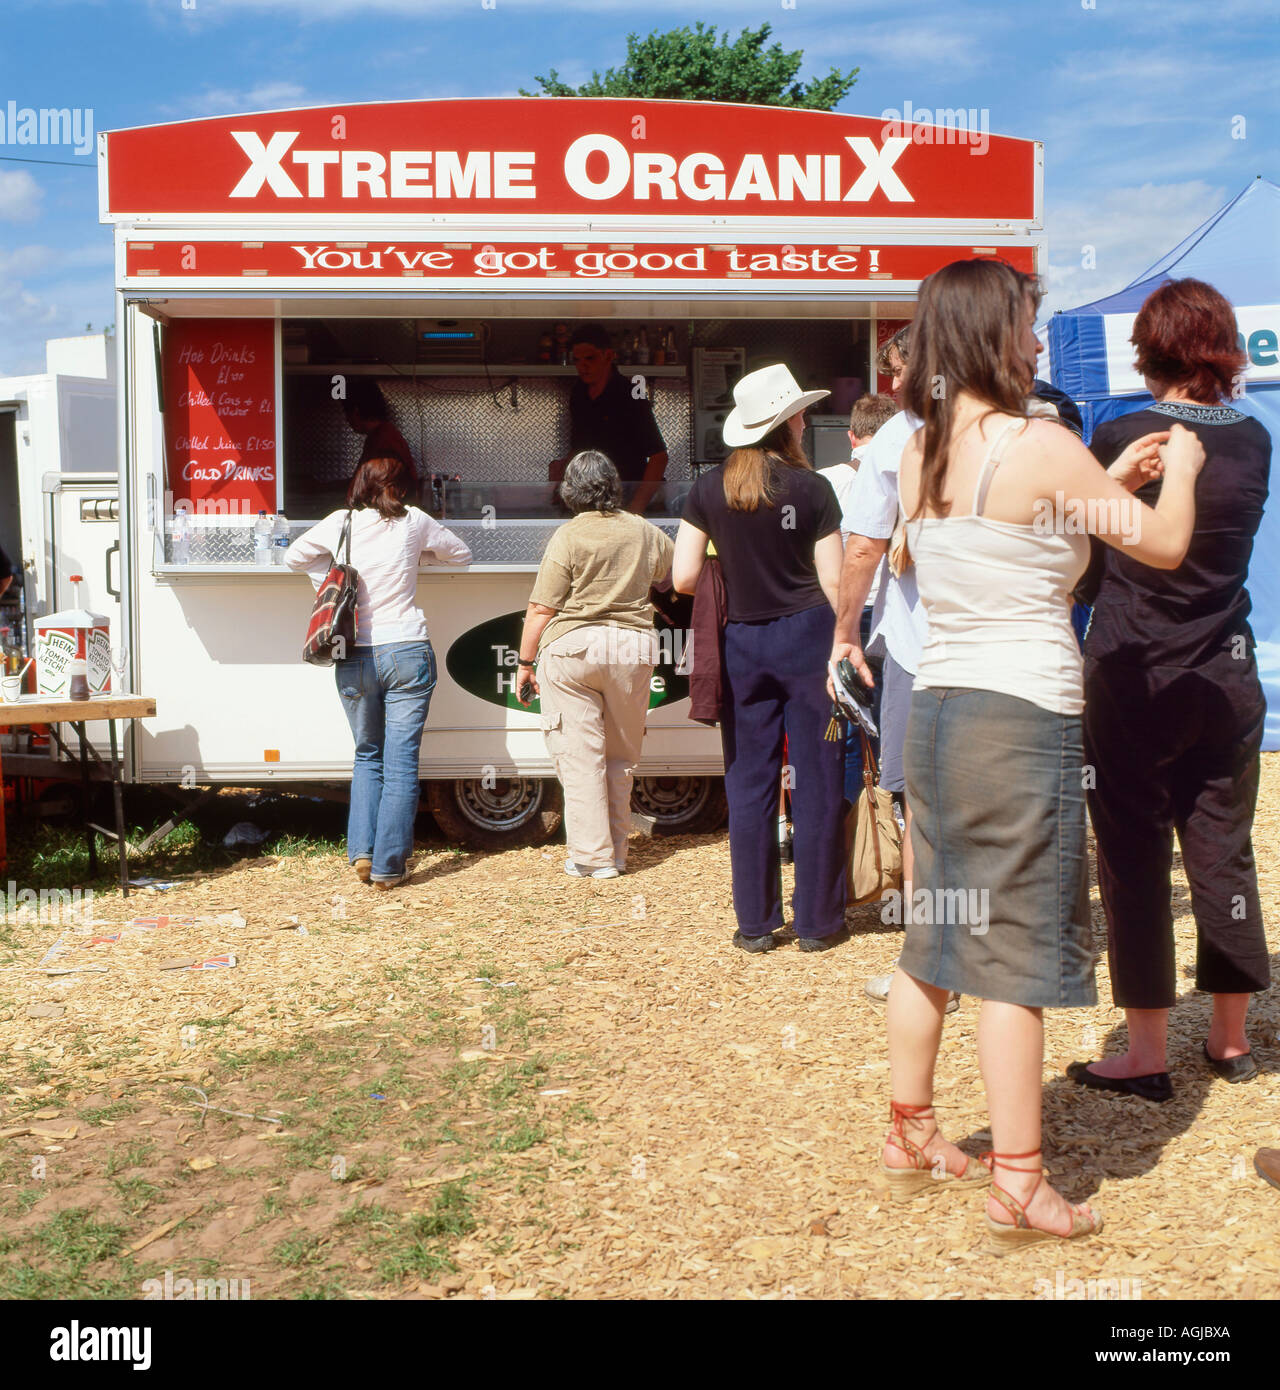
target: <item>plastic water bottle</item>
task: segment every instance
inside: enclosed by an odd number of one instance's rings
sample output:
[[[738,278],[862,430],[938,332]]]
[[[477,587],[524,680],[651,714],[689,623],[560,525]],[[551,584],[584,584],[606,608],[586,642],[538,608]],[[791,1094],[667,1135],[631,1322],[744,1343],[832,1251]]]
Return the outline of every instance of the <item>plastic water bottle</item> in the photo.
[[[272,563],[272,522],[265,509],[259,511],[253,532],[255,565],[268,568]]]
[[[284,563],[284,557],[290,543],[288,522],[285,514],[281,513],[275,517],[271,535],[272,561],[275,566],[282,567]]]
[[[186,565],[190,562],[191,537],[189,511],[186,506],[175,507],[172,530],[172,563],[178,565]]]

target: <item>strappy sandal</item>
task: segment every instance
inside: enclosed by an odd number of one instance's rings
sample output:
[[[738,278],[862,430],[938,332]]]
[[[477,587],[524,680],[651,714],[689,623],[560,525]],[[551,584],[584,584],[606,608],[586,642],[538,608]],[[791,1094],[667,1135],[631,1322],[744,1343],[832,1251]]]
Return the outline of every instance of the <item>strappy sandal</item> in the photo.
[[[1004,1255],[1033,1244],[1048,1240],[1072,1240],[1084,1238],[1100,1231],[1103,1225],[1102,1215],[1096,1212],[1086,1215],[1072,1208],[1072,1226],[1068,1233],[1062,1234],[1032,1226],[1026,1214],[1026,1209],[1044,1179],[1044,1168],[1039,1162],[1035,1167],[1021,1167],[1011,1160],[1039,1159],[1041,1150],[1015,1155],[989,1153],[993,1166],[1017,1172],[1038,1174],[1037,1182],[1025,1201],[1019,1201],[992,1179],[991,1194],[1014,1218],[1013,1224],[997,1223],[987,1211],[986,1222],[991,1242],[991,1254]]]
[[[967,1190],[986,1185],[991,1181],[991,1170],[981,1161],[968,1157],[964,1172],[958,1175],[945,1168],[939,1176],[936,1171],[935,1159],[927,1155],[923,1147],[905,1136],[904,1125],[906,1120],[933,1117],[933,1105],[913,1106],[891,1102],[891,1129],[884,1142],[909,1155],[914,1166],[907,1168],[891,1168],[880,1158],[880,1172],[888,1186],[890,1197],[896,1201],[907,1201],[922,1191]]]

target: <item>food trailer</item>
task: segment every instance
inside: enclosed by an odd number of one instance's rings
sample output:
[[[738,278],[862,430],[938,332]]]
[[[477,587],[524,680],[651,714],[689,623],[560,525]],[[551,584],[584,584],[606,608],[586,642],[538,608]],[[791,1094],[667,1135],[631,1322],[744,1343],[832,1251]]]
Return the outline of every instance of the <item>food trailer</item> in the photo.
[[[605,327],[633,393],[648,396],[669,457],[664,481],[646,515],[672,534],[691,479],[724,456],[719,430],[741,373],[784,360],[805,388],[830,388],[829,413],[811,420],[809,450],[819,465],[847,458],[847,408],[862,390],[876,389],[875,350],[909,315],[921,279],[949,260],[997,256],[1028,272],[1042,269],[1040,144],[937,126],[806,110],[651,100],[530,98],[377,103],[219,117],[106,133],[100,137],[101,218],[115,225],[123,618],[131,688],[155,697],[159,712],[127,749],[130,779],[195,783],[341,782],[351,775],[351,738],[330,674],[302,664],[300,652],[313,594],[307,579],[268,562],[278,548],[253,543],[259,517],[291,537],[340,504],[363,443],[341,410],[353,378],[375,379],[425,481],[421,504],[467,541],[475,558],[464,570],[423,565],[418,591],[440,667],[420,758],[431,806],[446,832],[486,844],[547,831],[559,800],[537,713],[519,706],[514,689],[521,618],[548,535],[565,519],[548,469],[568,448],[571,331],[587,321]],[[688,719],[686,644],[680,631],[663,633],[635,799],[666,830],[708,828],[723,814],[719,733]]]

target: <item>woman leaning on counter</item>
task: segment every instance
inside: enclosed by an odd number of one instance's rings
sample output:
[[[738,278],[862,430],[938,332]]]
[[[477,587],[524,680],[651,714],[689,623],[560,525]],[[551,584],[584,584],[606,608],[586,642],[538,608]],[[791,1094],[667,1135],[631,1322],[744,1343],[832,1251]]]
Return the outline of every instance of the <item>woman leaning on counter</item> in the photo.
[[[539,694],[544,735],[564,791],[567,856],[564,871],[574,877],[613,878],[625,869],[631,817],[632,770],[639,759],[656,650],[650,589],[670,572],[673,542],[655,526],[623,508],[622,486],[616,468],[604,454],[590,450],[575,455],[567,465],[559,492],[574,518],[556,530],[547,547],[531,595],[521,640],[516,691],[524,704]]]
[[[334,511],[292,543],[285,556],[285,565],[308,574],[317,590],[331,566],[345,557],[344,530],[350,525],[350,562],[358,574],[356,644],[346,659],[335,662],[336,684],[356,743],[348,822],[348,857],[359,879],[385,891],[405,880],[419,798],[419,756],[423,730],[436,680],[436,664],[424,614],[415,604],[419,566],[427,557],[437,563],[467,564],[473,556],[462,540],[405,499],[410,483],[400,459],[372,458],[359,465],[349,487],[346,507]]]

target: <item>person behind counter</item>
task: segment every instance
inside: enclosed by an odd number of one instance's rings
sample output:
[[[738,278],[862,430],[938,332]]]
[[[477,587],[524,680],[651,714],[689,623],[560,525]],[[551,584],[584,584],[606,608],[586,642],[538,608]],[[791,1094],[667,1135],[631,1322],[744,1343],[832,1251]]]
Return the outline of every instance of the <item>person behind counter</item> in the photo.
[[[358,574],[356,645],[346,659],[335,663],[337,688],[356,742],[348,822],[348,858],[360,880],[386,891],[405,879],[419,797],[419,748],[436,677],[436,662],[423,612],[415,606],[419,564],[425,559],[448,564],[468,564],[473,556],[464,542],[421,510],[405,503],[404,469],[398,458],[375,458],[359,464],[348,491],[348,507],[334,511],[292,543],[284,557],[287,568],[307,572],[317,590],[343,547],[341,536],[350,516],[350,561]]]
[[[22,571],[20,567],[14,564],[4,550],[0,547],[0,598],[5,595],[15,580],[21,580]]]
[[[656,649],[650,589],[670,572],[673,542],[653,524],[621,510],[622,490],[617,470],[605,455],[588,450],[573,457],[566,469],[560,493],[574,516],[551,536],[531,594],[520,645],[517,690],[523,704],[540,694],[543,733],[564,789],[567,858],[564,871],[574,877],[613,878],[625,869],[631,816],[632,771],[639,758]],[[534,677],[534,650],[539,654],[538,676]]]
[[[369,377],[358,376],[347,379],[347,395],[343,405],[344,417],[353,430],[365,436],[357,467],[373,459],[391,458],[399,461],[408,476],[404,492],[406,496],[417,497],[419,487],[419,474],[411,451],[405,439],[391,421],[388,405],[378,384]]]
[[[587,323],[574,332],[570,346],[579,379],[570,393],[570,456],[589,450],[599,451],[613,462],[622,483],[628,510],[642,515],[662,484],[669,458],[648,397],[635,397],[633,383],[616,370],[609,334],[601,325]],[[563,476],[564,460],[558,460],[550,466],[552,482]]]

